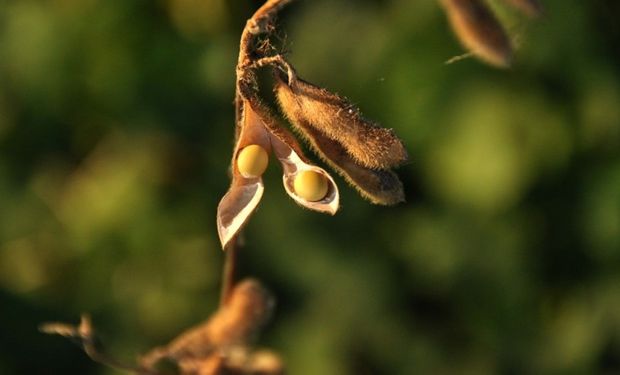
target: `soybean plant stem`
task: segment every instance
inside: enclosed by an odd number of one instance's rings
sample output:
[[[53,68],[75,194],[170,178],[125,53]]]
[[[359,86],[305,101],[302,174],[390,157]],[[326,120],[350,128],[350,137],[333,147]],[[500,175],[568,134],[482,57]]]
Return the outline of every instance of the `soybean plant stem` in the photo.
[[[269,33],[271,29],[270,24],[278,11],[293,0],[267,0],[253,15],[247,22],[241,36],[239,56],[236,71],[235,116],[235,125],[238,132],[243,109],[243,96],[240,89],[241,83],[253,81],[251,70],[257,67],[253,52],[255,41],[258,35]],[[225,305],[228,301],[234,287],[236,281],[236,277],[238,257],[238,244],[236,239],[233,239],[226,248],[221,287],[220,305]],[[288,73],[291,80],[294,74],[292,69],[282,58],[274,57],[275,58],[259,61],[258,65],[269,63],[279,63]]]
[[[232,293],[236,280],[238,256],[238,249],[237,238],[233,238],[229,243],[224,253],[225,257],[223,269],[222,282],[220,298],[220,306],[224,306],[228,301]]]

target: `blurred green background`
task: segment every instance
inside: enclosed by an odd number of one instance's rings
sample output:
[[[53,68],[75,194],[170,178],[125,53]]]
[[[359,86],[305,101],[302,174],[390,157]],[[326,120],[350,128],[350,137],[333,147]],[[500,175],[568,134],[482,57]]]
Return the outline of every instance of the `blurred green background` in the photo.
[[[369,205],[340,179],[342,210],[335,218],[299,209],[283,191],[279,167],[275,161],[266,176],[266,195],[248,227],[242,265],[243,274],[258,277],[278,296],[278,310],[258,343],[281,352],[292,374],[620,374],[620,23],[620,4],[614,0],[546,0],[547,15],[531,22],[498,3],[492,3],[519,47],[511,70],[496,70],[469,58],[446,66],[446,60],[463,53],[435,0],[318,0],[298,2],[281,14],[282,36],[301,77],[351,98],[368,117],[396,130],[410,150],[411,162],[398,170],[406,186],[407,203],[389,208]],[[232,146],[234,71],[240,30],[260,1],[204,0],[0,0],[0,374],[118,374],[91,362],[70,341],[38,333],[38,323],[53,320],[77,322],[80,312],[90,312],[111,353],[128,361],[207,317],[217,305],[222,257],[215,229],[215,209],[228,184],[227,170]]]

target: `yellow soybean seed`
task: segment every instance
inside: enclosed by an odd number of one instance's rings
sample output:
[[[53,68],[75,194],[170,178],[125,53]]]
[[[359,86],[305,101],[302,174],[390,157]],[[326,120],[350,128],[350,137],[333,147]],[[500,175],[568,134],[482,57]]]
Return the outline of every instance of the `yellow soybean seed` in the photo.
[[[294,180],[294,189],[297,195],[306,200],[313,202],[322,200],[326,195],[328,191],[328,182],[326,177],[320,173],[310,170],[306,170],[297,174]]]
[[[264,148],[255,144],[244,147],[239,153],[237,159],[237,167],[242,176],[246,178],[255,178],[261,176],[267,168],[268,162],[268,154]]]

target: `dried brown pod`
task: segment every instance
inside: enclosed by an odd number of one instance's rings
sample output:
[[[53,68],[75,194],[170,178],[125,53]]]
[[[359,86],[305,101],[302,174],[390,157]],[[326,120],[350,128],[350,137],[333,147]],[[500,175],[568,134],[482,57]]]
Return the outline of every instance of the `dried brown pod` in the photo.
[[[261,328],[266,324],[271,317],[275,305],[275,301],[271,293],[258,281],[254,279],[246,279],[237,283],[230,298],[211,319],[209,325],[209,336],[212,343],[218,347],[223,347],[237,345],[247,345],[253,341]]]
[[[541,15],[545,11],[540,1],[536,0],[503,0],[506,2],[516,8],[520,10],[527,15],[531,17],[536,17]]]
[[[217,224],[219,239],[224,250],[230,242],[239,232],[259,203],[265,188],[261,176],[246,177],[239,169],[237,159],[241,150],[250,145],[257,145],[268,152],[271,148],[270,136],[261,119],[247,102],[243,106],[241,116],[238,126],[240,127],[231,165],[232,169],[232,182],[228,191],[219,203],[217,211]]]
[[[363,117],[358,109],[345,99],[324,89],[297,78],[284,77],[280,71],[275,73],[276,79],[275,89],[279,105],[286,117],[293,122],[304,122],[318,130],[330,138],[340,142],[349,154],[360,164],[368,168],[383,169],[394,167],[405,162],[408,157],[406,150],[402,142],[391,129],[382,128]]]
[[[295,129],[306,139],[317,154],[336,171],[365,198],[375,204],[388,205],[393,205],[405,201],[403,186],[397,175],[392,170],[376,169],[368,168],[360,165],[351,157],[340,143],[329,138],[305,122],[296,121],[292,123]]]
[[[487,6],[483,0],[440,0],[443,6],[453,29],[463,45],[475,55],[490,64],[500,67],[506,67],[510,65],[513,53],[511,42],[503,28],[496,18],[491,10]]]

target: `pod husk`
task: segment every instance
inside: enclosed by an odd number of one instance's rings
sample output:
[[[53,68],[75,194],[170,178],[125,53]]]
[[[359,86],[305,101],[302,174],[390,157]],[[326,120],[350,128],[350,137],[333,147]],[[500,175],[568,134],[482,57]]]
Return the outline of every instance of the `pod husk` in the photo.
[[[254,341],[258,332],[271,317],[275,304],[272,294],[258,281],[254,279],[245,279],[238,282],[232,291],[229,301],[218,309],[207,321],[187,330],[165,346],[155,348],[141,358],[140,363],[146,368],[153,368],[156,364],[166,360],[174,361],[182,367],[191,367],[196,360],[203,361],[218,357],[230,362],[231,358],[220,355],[234,348],[245,347]],[[200,363],[200,367],[204,369],[205,363]]]
[[[232,180],[230,188],[221,200],[217,209],[217,223],[218,233],[222,248],[225,250],[230,241],[238,234],[258,205],[264,192],[264,185],[261,177],[251,178],[244,177],[238,170],[236,160],[239,151],[249,144],[258,144],[268,152],[271,150],[271,143],[269,134],[261,118],[246,101],[244,101],[240,121],[238,135],[231,164],[232,168]]]
[[[380,169],[386,169],[403,164],[409,158],[402,142],[391,129],[381,128],[377,124],[365,119],[357,108],[345,99],[337,95],[298,78],[287,81],[280,71],[275,73],[276,81],[275,90],[279,106],[286,117],[292,122],[302,122],[317,130],[326,136],[339,142],[349,155],[359,164],[367,168]]]

